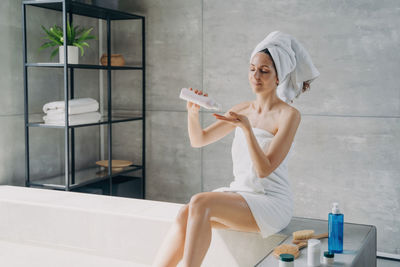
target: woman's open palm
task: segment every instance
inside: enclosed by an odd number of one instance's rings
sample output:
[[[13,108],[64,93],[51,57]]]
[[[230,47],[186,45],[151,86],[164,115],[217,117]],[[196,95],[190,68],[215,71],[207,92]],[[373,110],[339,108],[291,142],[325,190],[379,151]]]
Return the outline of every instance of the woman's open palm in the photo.
[[[212,114],[216,117],[216,119],[225,121],[229,123],[238,127],[240,127],[244,130],[247,129],[251,129],[251,125],[248,119],[245,115],[239,114],[232,111],[229,112],[230,117],[223,116],[215,113]]]

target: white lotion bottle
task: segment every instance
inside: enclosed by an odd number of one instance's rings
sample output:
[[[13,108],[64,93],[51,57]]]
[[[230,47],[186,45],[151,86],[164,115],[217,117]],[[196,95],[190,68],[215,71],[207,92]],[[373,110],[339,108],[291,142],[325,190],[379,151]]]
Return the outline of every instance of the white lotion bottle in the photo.
[[[321,265],[320,259],[321,249],[321,244],[320,240],[314,239],[310,239],[308,240],[307,253],[307,266],[309,266],[316,267]]]
[[[188,88],[182,88],[179,97],[184,100],[192,102],[199,105],[204,108],[209,109],[213,109],[218,111],[221,110],[221,104],[218,103],[213,99],[208,96],[200,95],[196,94],[193,90],[189,90]]]

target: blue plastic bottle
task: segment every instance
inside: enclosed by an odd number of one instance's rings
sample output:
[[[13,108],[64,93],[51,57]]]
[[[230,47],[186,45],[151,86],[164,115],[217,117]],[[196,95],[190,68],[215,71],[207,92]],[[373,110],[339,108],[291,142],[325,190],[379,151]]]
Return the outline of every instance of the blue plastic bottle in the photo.
[[[328,249],[330,252],[337,253],[342,253],[343,249],[343,229],[344,215],[340,212],[339,208],[338,203],[333,203],[332,211],[329,215],[328,225],[329,229],[328,244]]]

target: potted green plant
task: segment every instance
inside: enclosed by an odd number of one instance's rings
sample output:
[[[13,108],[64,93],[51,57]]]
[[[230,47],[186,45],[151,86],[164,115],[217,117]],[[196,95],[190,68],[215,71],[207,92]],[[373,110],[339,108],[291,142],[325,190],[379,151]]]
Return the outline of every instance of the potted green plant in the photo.
[[[79,48],[81,51],[81,56],[85,55],[84,54],[84,47],[90,47],[86,41],[92,39],[96,39],[96,37],[92,35],[89,35],[93,28],[86,29],[82,27],[77,26],[73,27],[68,21],[67,24],[67,36],[68,58],[68,64],[78,64],[79,60]],[[45,31],[46,35],[43,39],[49,40],[39,48],[39,51],[51,47],[56,47],[52,52],[50,56],[51,60],[59,52],[59,62],[64,64],[64,44],[63,31],[62,27],[56,25],[47,29],[41,24],[42,29]]]

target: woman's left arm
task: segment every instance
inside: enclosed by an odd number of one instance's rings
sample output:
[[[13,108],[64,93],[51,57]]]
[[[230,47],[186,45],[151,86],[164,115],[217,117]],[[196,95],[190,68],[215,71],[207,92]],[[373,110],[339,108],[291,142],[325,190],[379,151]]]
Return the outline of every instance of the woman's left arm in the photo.
[[[271,141],[267,152],[264,152],[259,145],[246,116],[232,112],[229,114],[233,117],[231,119],[215,114],[218,119],[229,121],[237,126],[242,128],[244,132],[253,164],[259,178],[263,178],[266,177],[278,167],[284,159],[289,151],[300,122],[300,114],[296,109],[292,108],[282,113],[279,119],[279,127],[278,131]]]
[[[294,109],[284,114],[282,114],[279,120],[279,127],[278,131],[271,142],[266,153],[260,147],[251,128],[244,130],[250,153],[255,169],[259,178],[263,178],[269,176],[282,162],[288,153],[300,122],[300,113]]]

